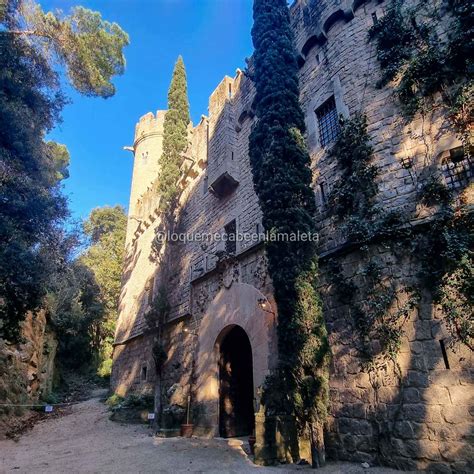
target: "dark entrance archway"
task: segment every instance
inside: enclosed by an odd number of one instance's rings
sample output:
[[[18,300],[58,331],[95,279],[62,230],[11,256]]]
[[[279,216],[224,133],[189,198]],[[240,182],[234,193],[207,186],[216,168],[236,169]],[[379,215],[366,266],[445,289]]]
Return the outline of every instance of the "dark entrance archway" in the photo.
[[[248,336],[240,326],[234,326],[224,337],[220,345],[219,372],[219,429],[221,437],[232,437],[250,435],[254,429],[253,382],[252,350]]]

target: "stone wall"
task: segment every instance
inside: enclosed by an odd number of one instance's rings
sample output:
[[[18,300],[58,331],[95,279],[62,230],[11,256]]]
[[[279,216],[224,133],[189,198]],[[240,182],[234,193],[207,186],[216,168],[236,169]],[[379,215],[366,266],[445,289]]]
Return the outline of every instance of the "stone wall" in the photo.
[[[471,355],[462,348],[442,348],[442,342],[448,339],[441,315],[426,293],[405,323],[401,349],[395,363],[378,364],[377,370],[366,370],[350,306],[342,304],[327,261],[337,257],[346,279],[358,285],[364,285],[364,256],[360,250],[346,248],[340,226],[328,211],[327,197],[338,174],[336,163],[321,145],[316,110],[333,96],[338,113],[348,118],[361,111],[367,115],[369,133],[374,152],[374,163],[379,168],[377,201],[385,209],[408,213],[413,224],[429,219],[432,210],[416,203],[415,195],[420,179],[401,163],[408,157],[419,170],[427,159],[439,164],[446,151],[459,145],[440,112],[405,123],[391,87],[375,88],[380,72],[374,45],[368,42],[368,29],[384,12],[387,1],[299,0],[290,7],[299,58],[301,98],[307,125],[307,141],[313,164],[315,197],[318,207],[317,223],[320,235],[321,290],[332,348],[331,387],[331,407],[326,440],[329,458],[387,464],[406,469],[427,468],[443,472],[472,470],[472,419],[469,409]],[[159,257],[151,258],[151,242],[162,221],[157,208],[158,199],[148,182],[137,187],[143,180],[139,161],[147,140],[141,137],[141,124],[135,137],[135,164],[132,190],[137,208],[129,215],[126,263],[112,379],[113,388],[122,391],[150,389],[156,383],[157,407],[165,412],[164,425],[176,428],[184,419],[186,399],[191,394],[194,421],[199,435],[217,434],[218,403],[216,369],[216,357],[222,332],[234,323],[246,328],[254,350],[254,384],[257,401],[263,377],[276,365],[275,323],[277,316],[261,242],[238,242],[234,257],[222,259],[223,242],[185,242],[165,244]],[[181,184],[179,231],[185,233],[225,233],[225,226],[235,220],[238,232],[261,232],[261,213],[253,187],[248,157],[248,139],[254,119],[253,107],[254,89],[248,74],[238,70],[234,79],[226,76],[209,99],[209,115],[190,131]],[[150,359],[150,348],[157,335],[146,327],[143,316],[159,284],[166,284],[172,309],[163,333],[169,356],[159,379],[139,380],[140,366]],[[417,262],[392,253],[386,248],[374,245],[369,250],[387,278],[401,288],[417,283]],[[159,265],[169,257],[173,263],[171,277],[165,282]],[[157,163],[161,145],[155,141],[151,146],[152,162]],[[150,132],[162,126],[149,118]],[[269,312],[261,309],[260,301],[268,302]],[[259,327],[248,325],[250,320],[259,322]]]
[[[399,353],[395,361],[387,359],[379,361],[376,368],[368,368],[361,349],[361,337],[349,305],[342,303],[337,289],[331,281],[328,267],[323,260],[321,264],[321,292],[324,303],[324,312],[330,336],[332,359],[330,386],[331,392],[331,406],[326,438],[329,458],[390,465],[402,469],[425,469],[442,472],[469,472],[472,458],[471,382],[472,352],[465,347],[448,348],[449,335],[442,321],[443,316],[432,303],[430,295],[424,292],[417,307],[403,324],[404,333]],[[401,288],[417,285],[419,266],[414,258],[406,257],[402,259],[385,248],[373,246],[368,251],[382,270],[384,278],[391,278],[394,286]],[[365,279],[364,268],[365,252],[357,251],[339,258],[346,278],[362,287]],[[404,303],[404,294],[393,304],[400,308]],[[378,340],[370,342],[376,349]],[[446,352],[446,360],[443,355],[443,347]]]

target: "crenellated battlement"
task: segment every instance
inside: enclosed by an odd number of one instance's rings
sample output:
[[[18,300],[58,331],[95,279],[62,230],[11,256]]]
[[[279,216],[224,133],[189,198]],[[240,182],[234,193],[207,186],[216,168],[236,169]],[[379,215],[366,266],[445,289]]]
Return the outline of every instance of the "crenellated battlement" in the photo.
[[[337,159],[328,152],[340,132],[339,116],[350,118],[361,112],[366,115],[369,140],[377,170],[375,205],[387,213],[403,213],[423,232],[429,207],[419,205],[416,196],[424,178],[418,171],[428,159],[452,192],[474,173],[470,164],[458,160],[459,139],[453,134],[440,110],[407,123],[401,113],[393,84],[376,87],[381,72],[374,44],[368,41],[368,30],[386,14],[387,0],[295,0],[289,8],[298,57],[300,100],[306,123],[305,137],[312,164],[320,272],[319,283],[332,354],[330,384],[331,406],[325,439],[328,458],[379,464],[383,462],[401,469],[472,472],[467,438],[472,431],[467,395],[472,354],[451,351],[442,341],[450,341],[439,310],[424,298],[416,309],[406,312],[399,354],[379,372],[366,373],[367,361],[357,342],[359,321],[338,292],[338,285],[356,288],[361,300],[367,281],[367,256],[369,249],[373,265],[393,288],[415,288],[419,283],[420,263],[375,241],[361,249],[348,240],[333,212],[330,196],[341,175]],[[220,427],[218,364],[216,350],[232,325],[245,329],[253,349],[255,398],[278,353],[274,329],[278,316],[272,281],[268,273],[264,247],[259,239],[227,246],[226,241],[191,239],[164,245],[159,259],[151,258],[153,241],[163,228],[156,183],[159,178],[165,111],[142,115],[135,128],[133,180],[129,211],[127,253],[115,346],[112,388],[120,394],[159,387],[162,395],[179,385],[183,400],[161,396],[163,413],[187,404],[186,396],[190,390],[195,435],[216,436]],[[179,183],[180,192],[176,231],[181,236],[262,235],[262,215],[256,194],[249,156],[249,140],[255,120],[255,73],[251,57],[244,72],[238,69],[234,77],[224,76],[208,99],[209,114],[188,129],[188,147],[183,156]],[[143,317],[162,284],[171,309],[161,331],[168,359],[161,369],[159,385],[151,349],[157,338]],[[162,417],[162,428],[170,432],[182,423],[178,410],[176,418]],[[397,315],[407,305],[405,292],[396,295]],[[333,261],[340,265],[340,276],[334,276]],[[261,301],[273,310],[262,313]],[[423,0],[406,0],[413,6]]]
[[[151,134],[162,134],[163,132],[164,121],[167,111],[163,110],[157,110],[156,115],[151,112],[149,112],[141,117],[140,118],[135,127],[135,136],[134,141],[135,145],[139,141]]]

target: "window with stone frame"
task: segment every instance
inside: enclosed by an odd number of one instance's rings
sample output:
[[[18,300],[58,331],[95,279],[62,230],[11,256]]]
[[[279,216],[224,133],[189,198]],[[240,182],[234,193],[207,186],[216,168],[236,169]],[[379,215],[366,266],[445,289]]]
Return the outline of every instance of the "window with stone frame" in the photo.
[[[146,382],[148,378],[148,369],[146,365],[143,365],[141,369],[141,381]]]
[[[226,236],[225,243],[225,249],[226,253],[231,254],[235,254],[237,249],[237,229],[236,220],[234,219],[225,226],[224,228]]]
[[[474,174],[474,167],[471,158],[465,154],[463,147],[457,147],[446,152],[442,158],[441,165],[442,170],[447,187],[452,190],[461,189],[468,185],[473,178]]]
[[[318,122],[319,134],[321,147],[325,147],[334,141],[338,136],[340,132],[340,127],[338,115],[334,96],[332,96],[316,110],[316,114]]]

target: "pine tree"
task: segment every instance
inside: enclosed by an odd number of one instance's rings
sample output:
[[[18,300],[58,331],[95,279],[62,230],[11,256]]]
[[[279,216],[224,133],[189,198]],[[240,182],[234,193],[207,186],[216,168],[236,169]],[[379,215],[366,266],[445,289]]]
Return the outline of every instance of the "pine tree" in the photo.
[[[190,122],[189,104],[187,94],[187,84],[185,68],[183,60],[181,56],[179,56],[174,68],[172,79],[168,93],[168,110],[165,117],[163,136],[163,150],[159,161],[160,169],[160,174],[158,179],[157,190],[161,197],[161,209],[165,212],[172,210],[175,206],[178,195],[178,188],[177,181],[180,175],[180,169],[182,162],[182,154],[186,151],[188,139],[187,138],[187,129]]]
[[[256,90],[256,111],[257,121],[250,136],[249,151],[255,187],[263,214],[263,224],[266,230],[278,233],[303,233],[315,235],[315,202],[311,182],[310,158],[303,137],[305,130],[304,116],[299,103],[298,70],[288,9],[286,0],[255,0],[252,36],[255,49],[254,58],[254,78]],[[268,413],[280,413],[295,414],[300,430],[310,430],[313,444],[319,451],[313,455],[313,463],[322,463],[324,459],[322,435],[322,426],[327,409],[328,389],[327,373],[328,341],[319,297],[316,290],[317,262],[315,241],[267,241],[266,249],[278,312],[279,375],[270,377],[262,400]]]
[[[123,74],[125,70],[125,58],[122,50],[129,44],[129,37],[117,24],[102,20],[101,13],[80,7],[74,7],[69,15],[65,15],[60,10],[45,12],[37,2],[20,0],[0,0],[0,22],[5,22],[6,30],[0,30],[0,38],[7,36],[15,36],[27,39],[44,57],[52,58],[64,68],[73,87],[82,94],[89,96],[110,97],[115,94],[115,87],[111,81],[114,76]]]
[[[68,17],[59,12],[44,12],[36,1],[0,0],[0,124],[9,124],[0,128],[0,337],[13,341],[20,337],[20,325],[28,311],[35,311],[42,307],[55,273],[65,264],[66,249],[71,240],[61,241],[62,228],[68,215],[67,202],[61,191],[61,180],[68,177],[69,153],[64,145],[45,141],[45,137],[58,122],[66,97],[62,94],[59,70],[66,72],[70,83],[78,92],[90,96],[110,97],[115,90],[111,80],[114,75],[123,73],[125,64],[123,49],[128,43],[128,36],[116,25],[102,20],[100,14],[77,6]]]

